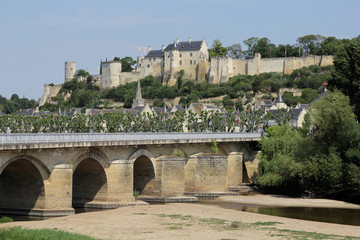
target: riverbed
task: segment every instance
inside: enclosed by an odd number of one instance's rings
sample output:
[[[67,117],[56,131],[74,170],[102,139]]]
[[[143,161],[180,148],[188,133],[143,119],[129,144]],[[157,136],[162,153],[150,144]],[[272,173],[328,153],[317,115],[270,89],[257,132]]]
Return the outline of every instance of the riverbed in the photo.
[[[309,238],[321,235],[325,239],[333,238],[336,234],[337,239],[345,239],[345,235],[360,239],[360,227],[345,225],[302,220],[252,213],[198,204],[175,203],[173,204],[137,206],[127,207],[106,211],[85,213],[39,221],[16,222],[1,224],[0,227],[21,226],[27,228],[50,228],[85,234],[100,239],[274,239]],[[279,206],[296,206],[317,207],[321,206],[352,209],[360,209],[360,206],[343,202],[323,199],[296,199],[279,196],[259,195],[252,196],[229,196],[218,198],[223,201],[240,202],[262,205],[272,204]]]

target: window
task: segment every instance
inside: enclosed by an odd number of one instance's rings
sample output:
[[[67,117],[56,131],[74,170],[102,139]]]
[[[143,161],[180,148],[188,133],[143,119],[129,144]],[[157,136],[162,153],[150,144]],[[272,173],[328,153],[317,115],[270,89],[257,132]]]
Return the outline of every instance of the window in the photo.
[[[153,57],[153,61],[156,61],[155,57],[154,59]]]
[[[179,64],[182,65],[182,61],[180,59]]]
[[[151,58],[149,58],[149,61],[151,61]]]
[[[181,52],[179,56],[182,57],[182,56]]]
[[[190,57],[194,56],[193,55],[193,53],[190,53]]]
[[[190,65],[192,65],[192,60],[190,60]]]
[[[194,60],[194,65],[196,65],[196,60]]]
[[[148,69],[150,66],[150,64],[147,64]]]

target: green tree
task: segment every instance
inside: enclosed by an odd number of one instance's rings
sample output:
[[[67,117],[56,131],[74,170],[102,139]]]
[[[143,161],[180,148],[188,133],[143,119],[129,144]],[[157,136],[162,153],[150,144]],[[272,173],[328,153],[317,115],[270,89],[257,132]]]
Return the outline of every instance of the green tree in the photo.
[[[360,41],[354,39],[345,41],[344,46],[340,47],[338,51],[335,52],[333,63],[334,61],[335,70],[332,75],[332,78],[329,80],[328,85],[330,89],[338,89],[346,95],[350,97],[350,104],[354,107],[354,111],[358,119],[360,119]]]
[[[237,44],[234,44],[228,47],[227,46],[228,52],[228,56],[232,58],[239,59],[241,59],[243,56],[243,51],[241,46],[238,42]]]
[[[321,43],[321,54],[324,55],[334,55],[338,49],[342,47],[343,46],[343,42],[335,37],[328,37],[323,41]]]
[[[78,71],[77,69],[75,76],[77,77],[81,77],[79,76],[83,77],[86,77],[90,75],[89,72],[88,72],[83,69],[79,69]]]
[[[127,56],[125,57],[120,59],[122,66],[122,72],[130,72],[134,69],[133,67],[136,63],[136,61],[131,57]]]
[[[312,35],[308,35],[301,37],[297,38],[297,41],[300,47],[302,47],[302,48],[306,54],[312,54],[317,55],[321,54],[321,44],[325,39],[325,37],[321,35],[317,34],[318,35],[310,34]]]
[[[228,53],[228,49],[225,47],[223,47],[221,41],[217,39],[216,38],[213,42],[212,48],[208,50],[209,52],[209,56],[210,58],[215,57],[225,57]]]
[[[243,41],[243,43],[247,46],[247,50],[245,52],[245,56],[250,57],[248,56],[253,56],[255,55],[256,47],[257,43],[259,39],[258,37],[252,37],[248,39]]]

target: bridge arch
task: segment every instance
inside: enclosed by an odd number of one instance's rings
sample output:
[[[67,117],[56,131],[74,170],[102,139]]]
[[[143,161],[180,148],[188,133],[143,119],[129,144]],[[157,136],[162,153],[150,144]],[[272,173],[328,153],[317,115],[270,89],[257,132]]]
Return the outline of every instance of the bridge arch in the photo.
[[[156,176],[156,167],[153,155],[149,151],[144,149],[141,149],[136,151],[130,155],[129,160],[133,162],[133,191],[137,191],[141,194],[152,194],[156,188],[154,184]]]
[[[49,170],[40,160],[33,157],[23,155],[11,159],[0,167],[0,208],[7,209],[21,209],[24,211],[35,208],[39,208],[41,209],[45,207],[45,193],[44,180],[48,179],[50,174]]]
[[[107,189],[108,183],[106,174],[105,169],[109,166],[109,162],[107,156],[100,151],[92,151],[83,154],[73,161],[73,178],[72,199],[72,203],[73,207],[84,207],[86,203],[93,201],[106,201],[107,197]]]
[[[73,169],[75,170],[77,167],[83,160],[91,158],[92,159],[98,162],[104,169],[108,167],[109,167],[109,160],[107,156],[102,151],[98,150],[93,150],[84,153],[77,157],[72,161]]]

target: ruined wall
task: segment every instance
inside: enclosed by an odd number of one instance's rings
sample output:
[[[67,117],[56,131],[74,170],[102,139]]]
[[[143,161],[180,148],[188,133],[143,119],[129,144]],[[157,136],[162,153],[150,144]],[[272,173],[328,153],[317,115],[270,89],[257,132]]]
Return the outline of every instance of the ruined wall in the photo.
[[[44,91],[43,95],[39,101],[39,107],[43,105],[47,102],[51,102],[51,98],[57,96],[62,86],[61,84],[59,85],[50,86],[49,84],[45,84],[44,87]]]

